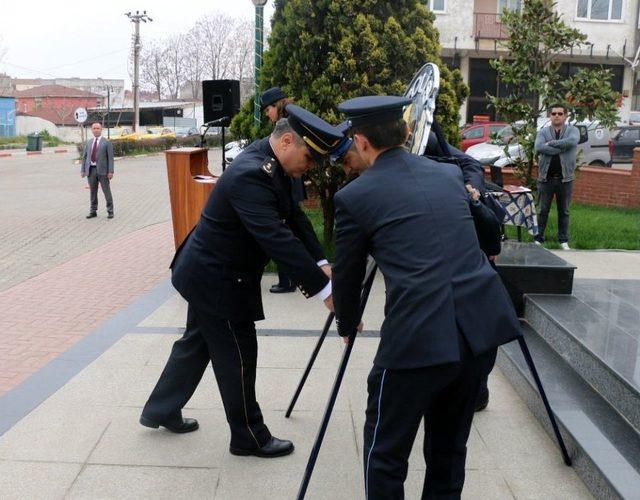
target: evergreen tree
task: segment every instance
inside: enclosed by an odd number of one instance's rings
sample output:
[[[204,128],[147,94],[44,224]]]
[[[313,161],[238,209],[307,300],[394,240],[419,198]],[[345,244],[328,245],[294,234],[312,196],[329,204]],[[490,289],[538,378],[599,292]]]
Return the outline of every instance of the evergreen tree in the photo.
[[[343,119],[337,111],[337,104],[355,96],[387,94],[402,95],[415,72],[426,62],[435,62],[441,68],[441,85],[437,103],[436,115],[448,138],[456,145],[459,140],[459,105],[468,93],[459,71],[451,71],[441,63],[438,33],[433,23],[436,16],[426,8],[424,0],[397,0],[391,1],[369,0],[276,0],[269,49],[265,52],[261,80],[261,89],[279,86],[300,105],[314,112],[331,123],[337,124]],[[333,196],[342,182],[341,171],[323,164],[309,175],[323,206],[325,242],[333,239],[334,214]],[[247,115],[251,108],[247,104],[234,121],[233,131],[238,135],[256,137],[260,131],[248,126]]]

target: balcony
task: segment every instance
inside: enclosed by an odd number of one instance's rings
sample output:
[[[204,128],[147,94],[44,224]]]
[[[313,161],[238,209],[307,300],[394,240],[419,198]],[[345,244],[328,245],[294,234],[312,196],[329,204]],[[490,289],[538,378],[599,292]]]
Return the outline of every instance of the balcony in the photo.
[[[500,21],[500,14],[494,13],[480,13],[476,12],[474,15],[474,36],[478,39],[486,39],[499,40],[509,38],[505,27]]]

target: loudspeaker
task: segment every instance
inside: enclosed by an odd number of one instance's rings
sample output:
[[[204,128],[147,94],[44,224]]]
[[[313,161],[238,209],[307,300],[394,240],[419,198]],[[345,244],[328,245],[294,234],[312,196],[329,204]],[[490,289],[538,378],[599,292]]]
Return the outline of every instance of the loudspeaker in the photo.
[[[230,118],[224,121],[221,126],[229,127],[231,120],[240,110],[240,89],[238,80],[208,80],[202,82],[203,96],[203,111],[205,123],[225,117],[225,116]]]

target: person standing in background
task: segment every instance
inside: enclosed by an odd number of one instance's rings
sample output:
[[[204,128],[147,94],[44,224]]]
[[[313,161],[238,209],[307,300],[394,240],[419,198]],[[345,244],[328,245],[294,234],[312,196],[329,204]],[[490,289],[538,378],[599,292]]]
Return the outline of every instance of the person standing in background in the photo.
[[[537,182],[539,199],[538,234],[535,239],[536,244],[542,244],[552,201],[555,195],[558,214],[558,241],[563,250],[569,250],[569,209],[573,188],[574,173],[576,165],[577,147],[580,138],[580,134],[577,128],[570,124],[565,124],[567,112],[566,107],[561,104],[553,104],[550,109],[549,115],[551,124],[541,129],[537,134],[535,144],[535,150],[538,155],[539,173]]]
[[[112,194],[110,188],[110,182],[114,174],[114,160],[113,147],[111,142],[101,136],[102,132],[102,127],[100,123],[94,122],[91,127],[94,138],[88,141],[85,146],[82,158],[81,169],[80,174],[82,178],[87,177],[90,190],[90,211],[86,218],[89,219],[97,217],[98,199],[98,183],[102,188],[107,207],[108,219],[113,219],[114,215],[114,211]]]

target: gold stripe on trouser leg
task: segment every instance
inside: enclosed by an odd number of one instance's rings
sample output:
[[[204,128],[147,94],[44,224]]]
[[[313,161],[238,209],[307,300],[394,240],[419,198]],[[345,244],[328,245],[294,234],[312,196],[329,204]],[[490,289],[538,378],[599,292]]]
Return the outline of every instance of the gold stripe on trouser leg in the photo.
[[[249,431],[256,443],[259,448],[261,447],[249,424],[246,402],[245,390],[244,381],[244,372],[243,359],[239,345],[236,336],[235,332],[232,327],[229,320],[228,322],[228,326],[231,333],[234,339],[238,352],[240,360],[241,370],[241,377],[242,397],[245,416],[246,424]]]

